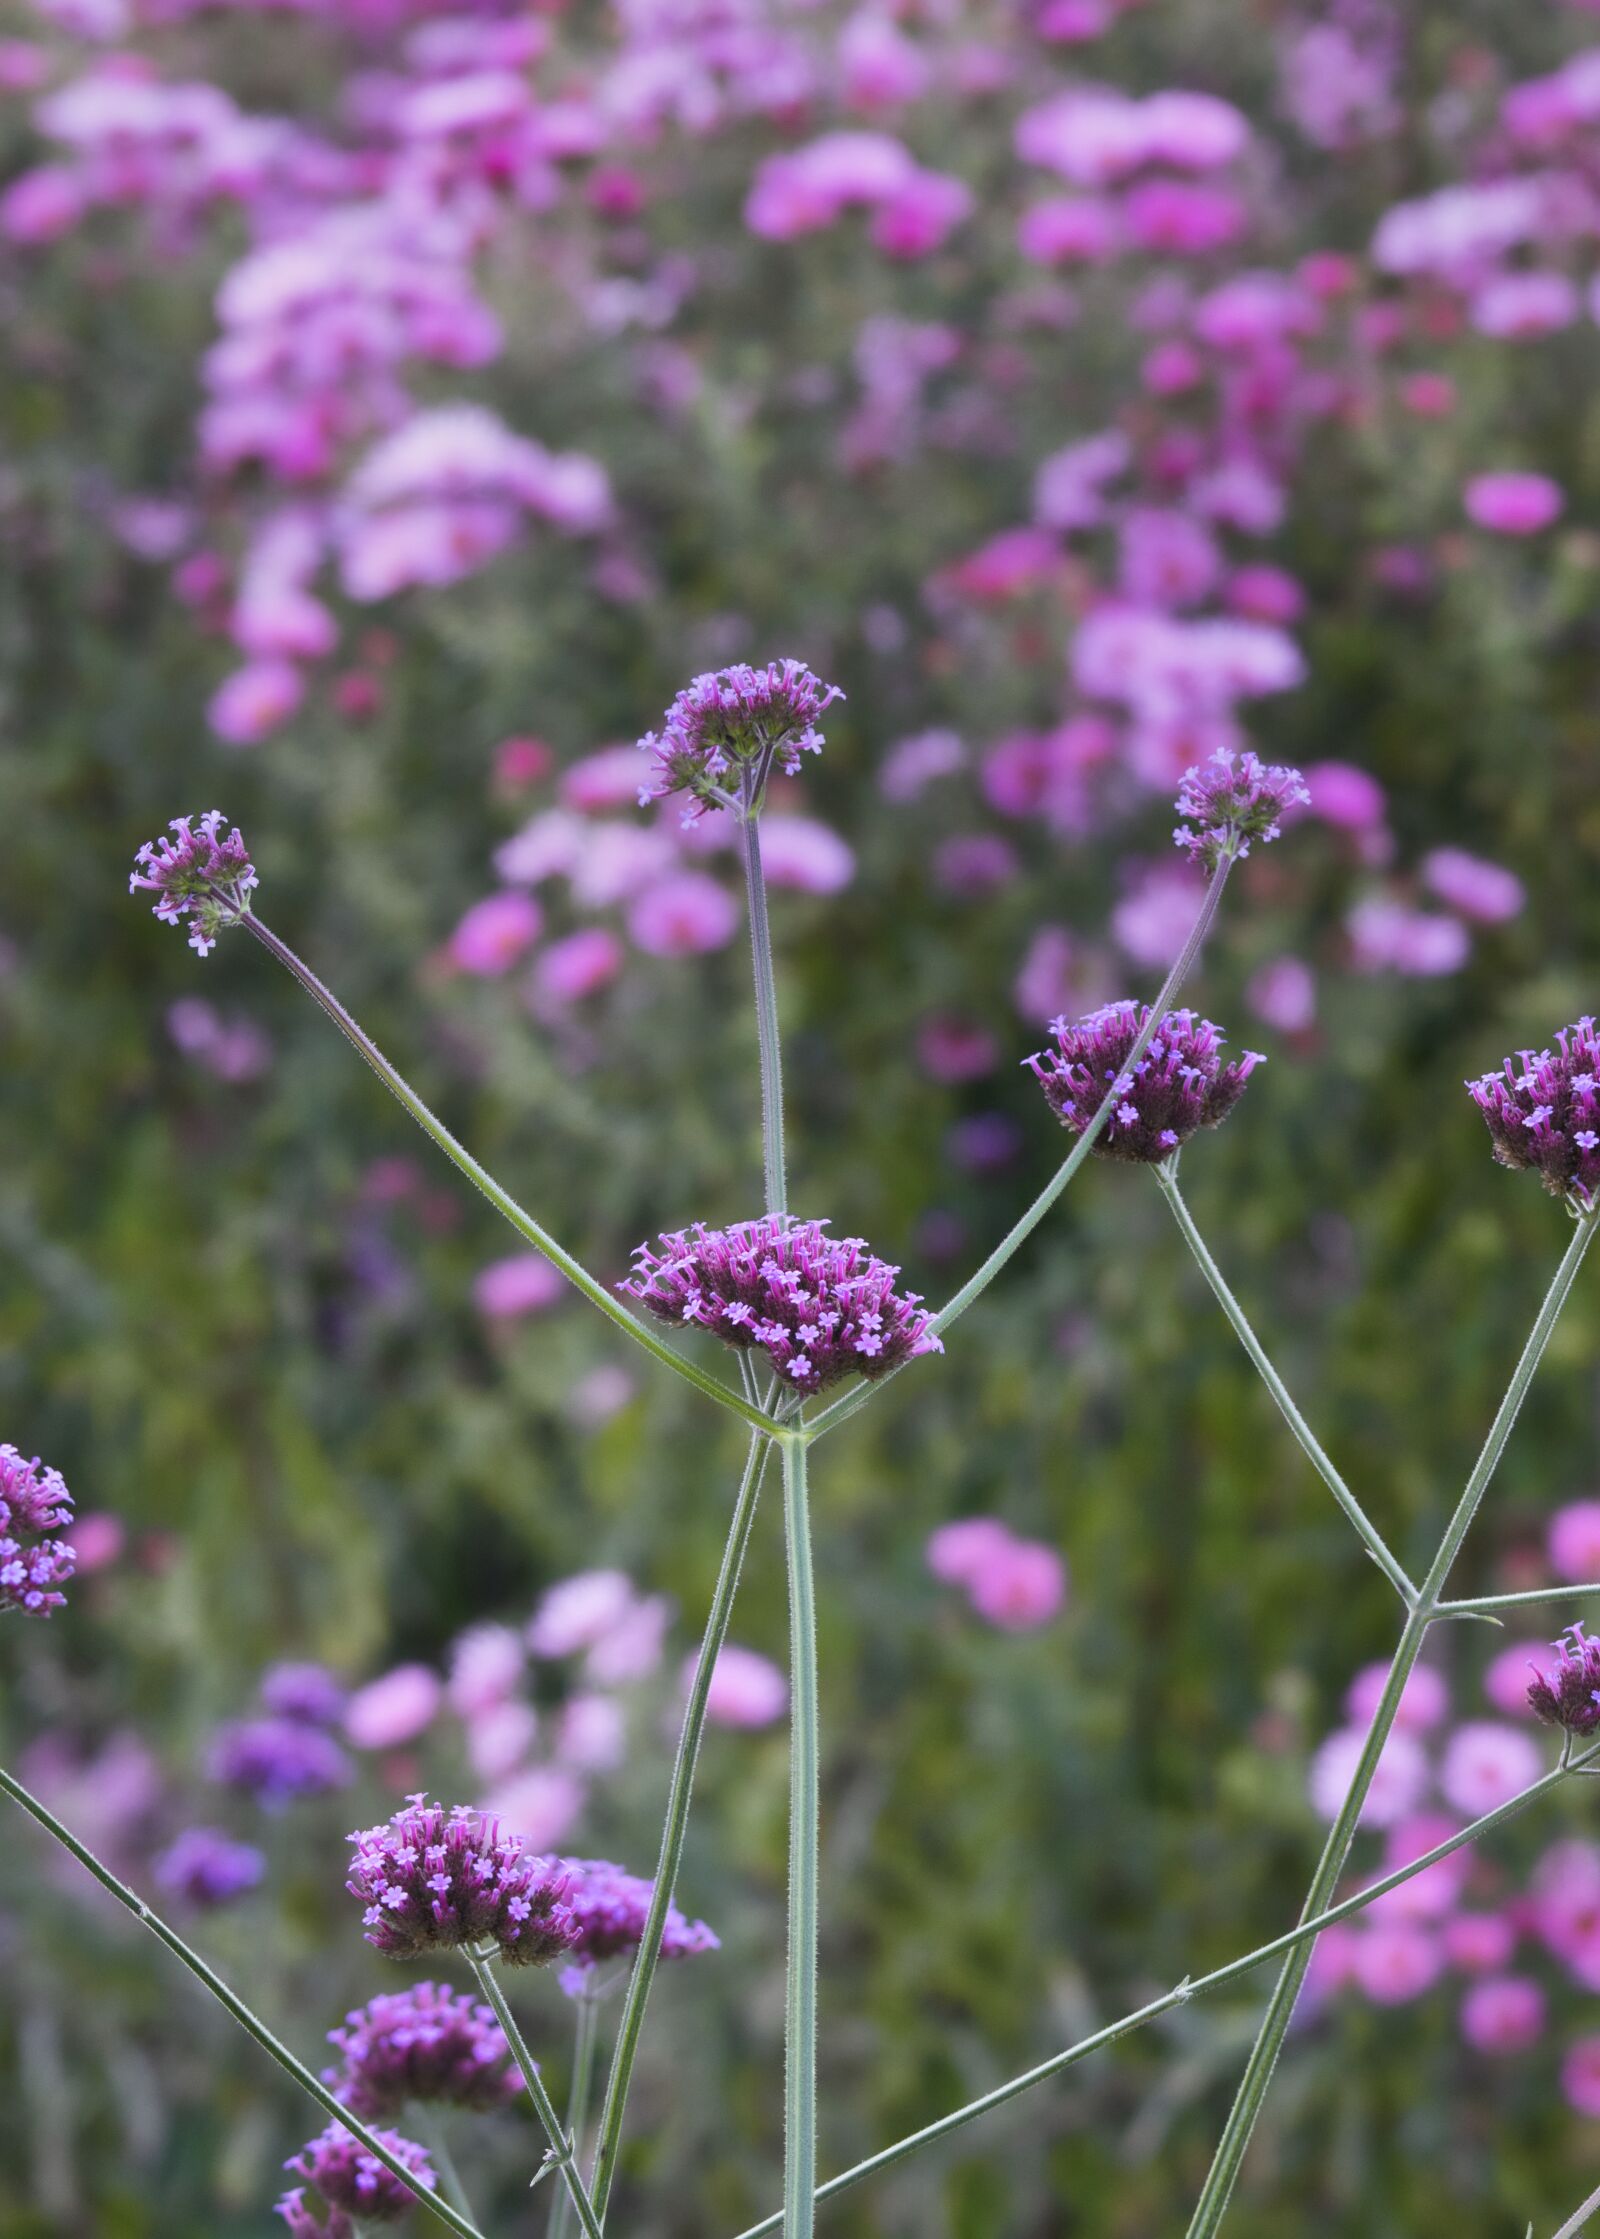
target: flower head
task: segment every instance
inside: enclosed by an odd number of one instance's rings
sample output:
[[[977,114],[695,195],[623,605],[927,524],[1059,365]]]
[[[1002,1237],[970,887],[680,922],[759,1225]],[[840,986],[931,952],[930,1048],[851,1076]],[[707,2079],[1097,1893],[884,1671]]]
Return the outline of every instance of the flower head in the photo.
[[[224,834],[224,813],[215,809],[195,819],[180,816],[168,826],[175,838],[162,837],[139,848],[129,892],[144,889],[158,894],[153,913],[165,923],[175,924],[184,917],[190,918],[189,945],[203,956],[213,947],[220,930],[241,920],[249,911],[248,895],[259,880],[238,827]]]
[[[72,1498],[59,1471],[43,1465],[38,1457],[26,1460],[12,1444],[0,1444],[0,1614],[16,1609],[27,1615],[45,1616],[65,1602],[60,1588],[73,1574],[77,1563],[72,1546],[50,1535],[71,1524]]]
[[[638,742],[653,764],[640,788],[641,806],[683,790],[691,795],[690,817],[747,786],[749,805],[758,807],[773,761],[789,776],[798,772],[804,752],[819,753],[825,740],[816,723],[825,709],[844,695],[838,686],[824,684],[803,663],[787,658],[757,669],[744,664],[696,677],[669,707],[660,731],[648,734]]]
[[[1553,1643],[1554,1662],[1547,1670],[1534,1666],[1534,1676],[1526,1691],[1529,1705],[1542,1722],[1583,1738],[1600,1730],[1600,1640],[1588,1638],[1580,1621]]]
[[[899,1269],[873,1257],[862,1238],[831,1239],[825,1223],[769,1215],[720,1230],[703,1228],[661,1235],[659,1251],[647,1244],[637,1247],[634,1274],[617,1285],[665,1322],[700,1325],[736,1348],[764,1350],[787,1388],[813,1393],[855,1372],[870,1380],[886,1375],[917,1355],[944,1350],[916,1293],[898,1294],[893,1285]]]
[[[407,2101],[447,2103],[475,2111],[492,2111],[524,2088],[503,2033],[490,2008],[437,1983],[423,1982],[401,1992],[381,1994],[347,2016],[345,2024],[328,2035],[341,2057],[341,2066],[324,2074],[345,2104],[368,2122],[398,2115]]]
[[[579,1940],[573,1947],[574,1966],[562,1975],[563,1987],[576,1994],[588,1987],[594,1968],[608,1959],[636,1951],[642,1940],[655,1885],[608,1861],[570,1859],[564,1862],[574,1881],[569,1903],[579,1928]],[[675,1904],[668,1907],[658,1954],[665,1960],[720,1949],[719,1939],[704,1922],[688,1920]]]
[[[1593,1207],[1600,1174],[1600,1040],[1593,1017],[1585,1017],[1556,1035],[1557,1050],[1521,1051],[1505,1060],[1502,1070],[1465,1083],[1489,1128],[1496,1160],[1511,1169],[1536,1169],[1549,1193],[1569,1199],[1588,1211]]]
[[[1210,874],[1223,862],[1247,856],[1253,841],[1269,842],[1279,836],[1281,814],[1292,804],[1309,804],[1310,796],[1299,771],[1289,767],[1263,764],[1253,752],[1219,748],[1204,764],[1191,767],[1184,776],[1175,804],[1179,815],[1187,821],[1176,827],[1173,840]]]
[[[154,1864],[154,1874],[161,1887],[185,1899],[191,1906],[210,1908],[230,1903],[260,1883],[266,1871],[266,1858],[255,1846],[235,1840],[215,1828],[199,1826],[184,1830]]]
[[[366,1940],[387,1956],[408,1960],[432,1951],[493,1943],[507,1963],[542,1965],[573,1949],[579,1932],[569,1901],[571,1878],[558,1861],[529,1854],[494,1818],[463,1806],[447,1812],[416,1794],[392,1820],[351,1836],[354,1853],[347,1889],[366,1902]]]
[[[414,2204],[415,2194],[344,2127],[335,2122],[285,2164],[286,2169],[313,2186],[330,2208],[363,2224],[398,2221]],[[378,2138],[430,2192],[437,2181],[428,2156],[420,2146],[392,2131],[378,2131]],[[307,2221],[298,2228],[315,2230],[318,2226]],[[279,2204],[279,2213],[285,2213],[286,2202]],[[284,2218],[296,2229],[292,2215]]]
[[[1107,1005],[1072,1025],[1062,1018],[1052,1024],[1058,1048],[1027,1058],[1055,1115],[1073,1134],[1083,1133],[1113,1084],[1118,1092],[1106,1124],[1093,1145],[1094,1155],[1134,1162],[1161,1163],[1203,1127],[1217,1126],[1233,1110],[1255,1066],[1265,1060],[1253,1051],[1228,1064],[1222,1062],[1220,1029],[1187,1009],[1167,1013],[1135,1068],[1126,1071],[1128,1057],[1149,1016],[1149,1007],[1128,999]]]

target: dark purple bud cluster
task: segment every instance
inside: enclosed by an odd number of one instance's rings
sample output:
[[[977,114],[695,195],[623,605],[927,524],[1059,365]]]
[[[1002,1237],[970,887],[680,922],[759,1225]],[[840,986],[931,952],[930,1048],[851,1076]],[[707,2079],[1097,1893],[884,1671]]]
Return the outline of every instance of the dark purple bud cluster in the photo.
[[[667,1323],[702,1327],[735,1348],[763,1350],[789,1389],[815,1393],[853,1373],[876,1380],[915,1356],[944,1350],[917,1293],[898,1294],[893,1286],[900,1269],[873,1257],[863,1238],[831,1239],[824,1223],[770,1215],[721,1230],[703,1228],[661,1235],[658,1249],[646,1244],[636,1249],[634,1274],[617,1286]]]
[[[213,810],[197,818],[175,818],[168,827],[174,838],[162,837],[139,848],[129,891],[148,890],[158,894],[152,912],[164,923],[176,924],[186,917],[190,920],[189,945],[203,956],[214,946],[219,931],[239,921],[249,911],[248,894],[258,883],[257,874],[238,827],[224,833],[224,812]]]
[[[569,1903],[570,1877],[559,1861],[532,1855],[493,1818],[464,1806],[447,1811],[417,1794],[392,1820],[350,1836],[354,1854],[347,1889],[365,1902],[366,1940],[387,1956],[405,1960],[443,1949],[495,1945],[504,1962],[543,1965],[572,1951],[579,1932]]]
[[[71,1525],[73,1500],[59,1471],[43,1465],[38,1457],[27,1459],[10,1443],[0,1445],[0,1615],[12,1610],[44,1618],[66,1601],[60,1588],[73,1576],[76,1558],[70,1545],[51,1535]]]
[[[1261,1056],[1253,1051],[1226,1065],[1221,1057],[1222,1034],[1214,1024],[1185,1009],[1166,1014],[1138,1063],[1128,1070],[1127,1060],[1150,1014],[1148,1005],[1125,999],[1105,1006],[1076,1023],[1059,1018],[1052,1025],[1058,1048],[1027,1058],[1057,1119],[1074,1134],[1082,1134],[1113,1087],[1117,1097],[1092,1149],[1095,1156],[1157,1165],[1171,1156],[1202,1127],[1216,1126],[1232,1111]]]
[[[1570,1200],[1586,1211],[1593,1209],[1600,1178],[1600,1044],[1593,1017],[1585,1017],[1556,1034],[1557,1050],[1523,1050],[1505,1060],[1502,1070],[1465,1083],[1489,1128],[1496,1160],[1509,1168],[1536,1170],[1549,1193]]]
[[[1175,803],[1178,815],[1187,821],[1176,828],[1173,840],[1210,874],[1224,861],[1246,857],[1254,841],[1265,844],[1279,837],[1281,815],[1292,804],[1309,804],[1310,796],[1299,771],[1289,767],[1263,764],[1253,752],[1219,748],[1204,764],[1189,768],[1184,777]]]
[[[839,687],[822,683],[803,663],[787,658],[758,669],[744,664],[699,676],[671,703],[659,733],[649,733],[638,743],[653,761],[640,789],[641,806],[679,791],[691,794],[690,817],[702,812],[730,791],[736,795],[748,774],[756,802],[773,761],[789,776],[799,771],[803,753],[819,753],[825,741],[816,723],[827,706],[844,697]]]
[[[1553,1645],[1556,1659],[1546,1671],[1534,1667],[1535,1675],[1528,1689],[1528,1704],[1542,1721],[1577,1737],[1588,1737],[1600,1729],[1600,1640],[1588,1638],[1581,1623],[1575,1623]]]

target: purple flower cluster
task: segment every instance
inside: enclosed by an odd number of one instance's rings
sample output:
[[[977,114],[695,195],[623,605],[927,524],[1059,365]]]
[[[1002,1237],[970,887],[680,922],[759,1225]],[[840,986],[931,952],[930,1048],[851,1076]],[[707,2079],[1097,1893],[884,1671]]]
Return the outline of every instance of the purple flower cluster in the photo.
[[[703,1228],[661,1235],[659,1251],[647,1244],[637,1248],[634,1273],[617,1286],[667,1323],[700,1325],[739,1349],[760,1348],[792,1389],[819,1391],[855,1372],[870,1380],[884,1376],[915,1356],[944,1350],[918,1295],[894,1291],[898,1268],[873,1257],[862,1238],[831,1239],[825,1223],[770,1215],[721,1230]]]
[[[400,1992],[381,1994],[347,2016],[344,2026],[329,2033],[329,2040],[342,2056],[342,2065],[323,2076],[351,2110],[369,2122],[398,2114],[408,2101],[446,2103],[474,2111],[493,2111],[524,2087],[493,2011],[466,1995],[430,1981]]]
[[[1279,836],[1281,814],[1292,804],[1309,804],[1311,798],[1299,771],[1289,767],[1263,764],[1253,752],[1219,748],[1205,763],[1187,769],[1176,800],[1177,814],[1188,821],[1175,828],[1174,841],[1210,874],[1222,861],[1246,857],[1253,841],[1270,842]]]
[[[332,1728],[340,1721],[348,1691],[342,1682],[322,1665],[310,1661],[287,1661],[271,1667],[262,1677],[258,1694],[265,1709],[274,1716],[299,1724]]]
[[[197,1907],[212,1908],[230,1903],[259,1884],[266,1873],[266,1857],[255,1846],[235,1840],[214,1827],[198,1826],[184,1830],[154,1864],[154,1874],[161,1887]]]
[[[573,1949],[579,1934],[569,1902],[571,1879],[558,1861],[529,1854],[494,1818],[463,1806],[447,1811],[418,1794],[392,1820],[351,1836],[354,1853],[347,1889],[365,1902],[366,1940],[387,1956],[404,1960],[437,1950],[495,1944],[506,1963],[543,1965]]]
[[[655,1885],[610,1861],[568,1858],[564,1863],[573,1880],[569,1902],[580,1933],[571,1953],[576,1964],[562,1975],[563,1988],[578,1994],[587,1987],[595,1967],[607,1960],[639,1949]],[[721,1941],[705,1922],[689,1920],[675,1904],[668,1907],[658,1955],[666,1960],[719,1950]]]
[[[325,1793],[346,1786],[352,1774],[348,1755],[329,1734],[299,1719],[280,1716],[264,1716],[229,1722],[216,1729],[207,1760],[208,1776],[222,1785],[250,1795],[269,1808],[275,1809],[300,1798]]]
[[[138,848],[129,891],[148,890],[158,894],[153,913],[164,923],[176,924],[185,917],[190,919],[189,943],[202,957],[213,947],[220,930],[239,921],[249,911],[248,894],[258,883],[257,874],[238,827],[224,833],[224,813],[215,809],[195,819],[186,816],[172,820],[169,828],[174,838],[161,837]]]
[[[1600,1045],[1595,1020],[1587,1016],[1556,1034],[1557,1050],[1523,1050],[1505,1060],[1502,1070],[1465,1083],[1489,1128],[1496,1160],[1509,1168],[1537,1170],[1547,1191],[1591,1210],[1600,1181]]]
[[[312,2186],[332,2210],[361,2224],[396,2222],[413,2207],[416,2195],[339,2123],[333,2123],[284,2166]],[[436,2177],[427,2155],[419,2145],[390,2130],[374,2133],[429,2192],[436,2188]],[[325,2233],[330,2239],[342,2229],[338,2222],[316,2223],[305,2208],[303,2194],[297,2189],[278,2204],[278,2210],[298,2239],[301,2233]]]
[[[639,791],[641,806],[683,790],[693,796],[688,815],[700,814],[748,778],[752,803],[758,804],[774,759],[786,775],[798,772],[804,752],[819,753],[825,741],[816,723],[827,706],[844,697],[839,687],[822,683],[803,663],[787,658],[758,669],[744,664],[696,677],[669,707],[660,731],[647,734],[638,744],[653,760]]]
[[[1057,1119],[1076,1135],[1084,1132],[1113,1084],[1119,1095],[1094,1146],[1094,1155],[1139,1163],[1161,1163],[1203,1127],[1217,1126],[1232,1111],[1261,1056],[1253,1051],[1226,1065],[1221,1058],[1222,1034],[1214,1024],[1185,1009],[1166,1014],[1137,1066],[1126,1071],[1128,1057],[1150,1014],[1148,1006],[1129,999],[1107,1005],[1073,1024],[1061,1018],[1051,1025],[1059,1047],[1027,1058]]]
[[[1556,1661],[1546,1670],[1535,1669],[1535,1675],[1527,1691],[1529,1705],[1542,1722],[1583,1738],[1600,1730],[1600,1640],[1588,1638],[1581,1622],[1573,1624],[1553,1645]]]
[[[60,1589],[73,1575],[76,1560],[72,1546],[50,1535],[70,1525],[73,1500],[58,1470],[44,1466],[38,1457],[26,1460],[12,1444],[0,1444],[0,1614],[13,1610],[46,1617],[66,1600]]]

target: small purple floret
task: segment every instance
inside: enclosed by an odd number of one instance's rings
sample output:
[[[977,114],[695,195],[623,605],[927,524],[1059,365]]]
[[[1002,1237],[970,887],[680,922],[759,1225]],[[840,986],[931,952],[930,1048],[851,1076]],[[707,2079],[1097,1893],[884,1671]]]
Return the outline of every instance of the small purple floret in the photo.
[[[1309,804],[1310,796],[1298,769],[1262,763],[1253,752],[1220,748],[1203,764],[1189,768],[1184,777],[1175,803],[1179,816],[1187,820],[1175,829],[1173,840],[1210,874],[1224,861],[1244,858],[1255,840],[1265,844],[1279,837],[1281,815],[1291,804]]]
[[[0,1444],[0,1614],[15,1610],[27,1615],[46,1617],[66,1601],[60,1588],[73,1576],[77,1561],[71,1545],[51,1535],[72,1523],[72,1498],[59,1471],[43,1465],[38,1456],[26,1460],[12,1444]]]
[[[641,806],[683,790],[691,794],[690,818],[748,783],[752,805],[757,805],[773,762],[788,776],[799,772],[802,754],[820,752],[825,740],[816,724],[827,707],[844,696],[838,686],[824,684],[803,663],[787,658],[758,669],[744,664],[696,677],[669,707],[659,733],[648,733],[638,744],[653,760],[639,791]]]
[[[1553,1645],[1555,1660],[1546,1671],[1536,1667],[1528,1691],[1528,1703],[1540,1720],[1577,1737],[1588,1737],[1600,1729],[1600,1640],[1588,1638],[1581,1623],[1575,1623]]]
[[[1594,1018],[1586,1016],[1557,1034],[1557,1050],[1521,1051],[1504,1061],[1503,1070],[1465,1083],[1488,1126],[1496,1160],[1508,1168],[1536,1170],[1548,1192],[1592,1211],[1600,1181],[1600,1042]]]
[[[632,1874],[618,1864],[603,1860],[569,1859],[563,1861],[574,1882],[569,1902],[581,1935],[572,1952],[575,1964],[561,1975],[562,1987],[574,1996],[588,1990],[595,1967],[610,1959],[635,1952],[641,1944],[654,1889],[654,1882]],[[667,1910],[659,1952],[661,1959],[675,1959],[720,1949],[720,1940],[705,1922],[689,1920],[674,1903]]]
[[[381,1994],[348,2015],[344,2025],[328,2034],[343,2060],[339,2069],[326,2071],[323,2077],[354,2112],[369,2122],[398,2115],[408,2101],[449,2104],[473,2111],[493,2111],[524,2088],[503,2033],[490,2008],[440,1984],[426,1981],[400,1992]]]
[[[668,1323],[698,1325],[736,1348],[764,1350],[788,1389],[814,1393],[854,1373],[873,1381],[916,1356],[944,1350],[918,1295],[894,1291],[898,1269],[874,1257],[862,1238],[831,1239],[824,1223],[770,1215],[721,1230],[703,1228],[661,1235],[658,1249],[644,1244],[636,1250],[634,1274],[616,1286]]]
[[[1226,1065],[1221,1056],[1222,1032],[1188,1009],[1169,1012],[1162,1020],[1145,1053],[1130,1073],[1126,1061],[1150,1014],[1148,1005],[1125,999],[1105,1006],[1078,1022],[1053,1021],[1058,1048],[1027,1058],[1057,1119],[1074,1134],[1082,1134],[1114,1085],[1118,1098],[1093,1146],[1093,1155],[1137,1163],[1162,1164],[1201,1128],[1216,1126],[1233,1110],[1254,1068],[1265,1059],[1253,1051]]]
[[[496,1945],[503,1961],[516,1964],[543,1965],[573,1950],[578,1929],[569,1904],[570,1878],[558,1860],[531,1855],[491,1817],[463,1806],[447,1812],[417,1794],[392,1820],[350,1836],[354,1854],[347,1889],[365,1902],[366,1940],[387,1956],[404,1960],[442,1949]]]
[[[396,2222],[415,2205],[415,2194],[340,2124],[333,2123],[283,2166],[310,2184],[332,2208],[362,2224]],[[390,2130],[374,2133],[428,2191],[435,2189],[437,2179],[423,2147]],[[291,2199],[303,2215],[303,2198],[294,2193],[278,2206],[293,2230],[318,2230],[312,2221],[296,2226],[293,2216],[285,2212]]]
[[[215,809],[196,818],[180,817],[170,823],[171,840],[164,836],[139,848],[129,891],[148,890],[158,895],[152,911],[163,923],[176,924],[186,917],[190,920],[189,943],[202,957],[214,946],[219,932],[249,913],[248,893],[258,885],[257,874],[238,827],[224,832],[225,814]]]
[[[196,1907],[213,1908],[228,1904],[258,1885],[266,1875],[266,1856],[255,1846],[235,1840],[216,1828],[201,1826],[185,1830],[154,1863],[154,1875],[161,1887]]]

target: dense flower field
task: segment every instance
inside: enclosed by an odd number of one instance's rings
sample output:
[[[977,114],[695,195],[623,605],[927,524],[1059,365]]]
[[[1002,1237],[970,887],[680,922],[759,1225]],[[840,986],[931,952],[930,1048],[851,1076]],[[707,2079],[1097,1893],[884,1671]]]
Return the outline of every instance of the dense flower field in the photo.
[[[1192,1218],[1397,1563],[1423,1573],[1559,1257],[1600,1178],[1592,1031],[1600,925],[1600,11],[1577,0],[555,0],[14,0],[0,9],[0,1023],[0,1758],[384,2133],[437,2087],[486,2230],[568,2229],[521,2078],[469,1976],[384,1964],[430,1796],[498,1817],[428,1823],[468,1935],[556,1962],[509,1989],[552,2094],[611,2028],[644,1915],[672,1752],[738,1480],[743,1437],[621,1336],[459,1179],[232,919],[254,900],[482,1162],[651,1327],[718,1329],[745,1391],[882,1387],[812,1469],[822,1685],[820,2173],[839,2170],[1292,1924],[1385,1690],[1392,1593],[1279,1418],[1142,1167],[1181,1151]],[[1600,1790],[1579,1778],[1322,1934],[1225,2228],[1236,2236],[1554,2233],[1600,2181]],[[405,2212],[406,2188],[306,2103],[84,1875],[11,1813],[0,1848],[0,2238],[225,2239]],[[777,1492],[763,1499],[725,1648],[609,2228],[659,2238],[741,2233],[782,2201],[789,1647]],[[841,2239],[1183,2231],[1273,1979],[1232,1979],[818,2212]],[[1381,1756],[1342,1893],[1413,1862],[1536,1782],[1600,1726],[1592,1596],[1431,1626]],[[1600,1299],[1578,1280],[1451,1587],[1483,1598],[1600,1580]],[[1242,847],[1199,965],[1082,1177],[955,1329],[930,1322],[1060,1166],[1217,882]],[[755,806],[776,952],[794,1222],[772,1213],[740,857]],[[206,897],[175,896],[174,861],[211,847]]]

